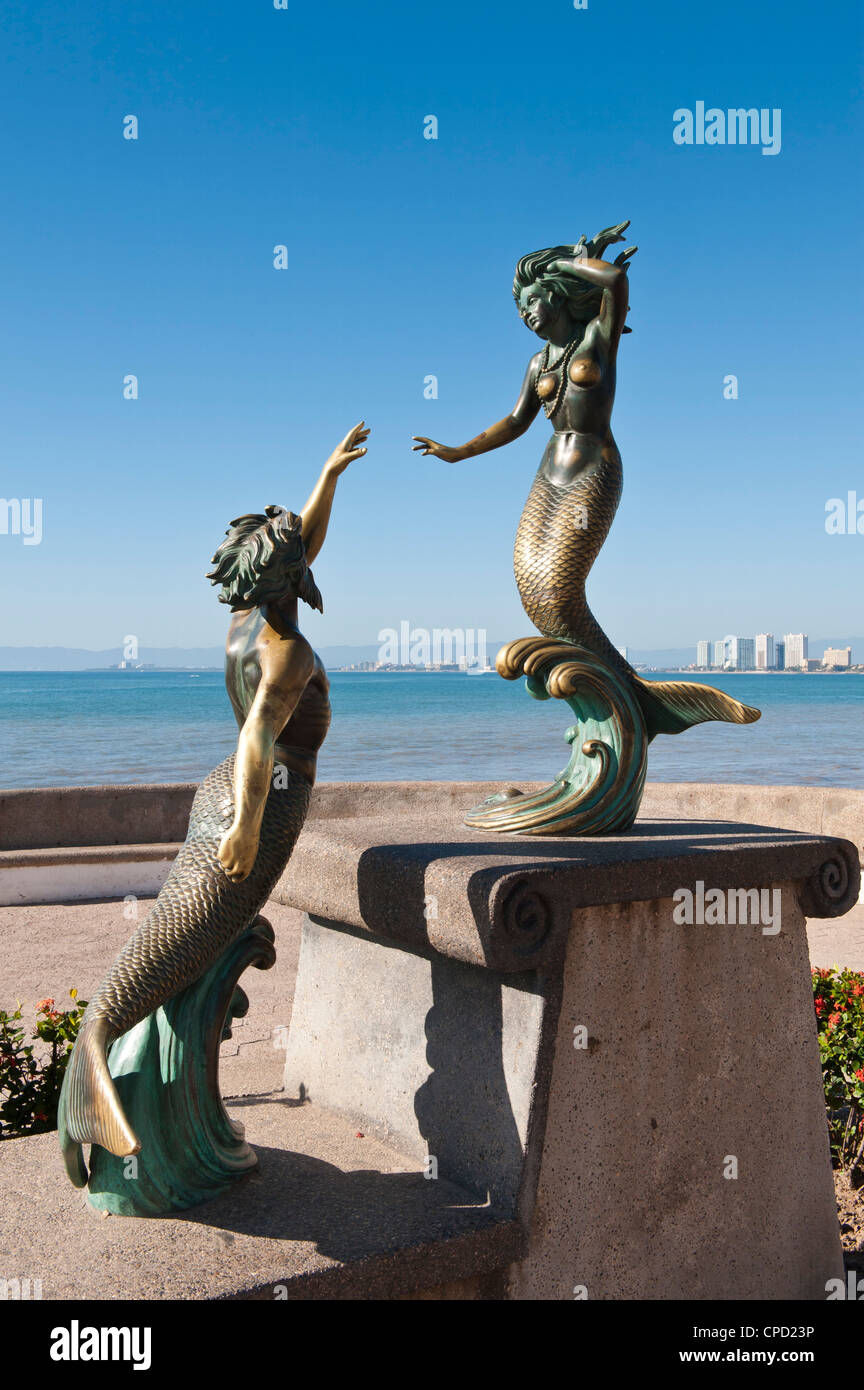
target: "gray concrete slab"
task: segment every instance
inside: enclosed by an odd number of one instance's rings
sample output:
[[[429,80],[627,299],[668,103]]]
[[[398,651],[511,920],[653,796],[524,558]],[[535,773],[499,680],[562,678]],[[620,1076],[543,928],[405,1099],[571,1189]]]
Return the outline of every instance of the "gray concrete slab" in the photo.
[[[228,1104],[233,1119],[241,1121],[259,1158],[259,1169],[237,1183],[230,1193],[175,1217],[136,1219],[94,1214],[82,1192],[68,1184],[53,1134],[0,1143],[0,1273],[4,1278],[40,1279],[44,1300],[392,1298],[501,1271],[522,1252],[523,1238],[516,1226],[450,1183],[424,1179],[417,1163],[321,1109],[274,1094]]]

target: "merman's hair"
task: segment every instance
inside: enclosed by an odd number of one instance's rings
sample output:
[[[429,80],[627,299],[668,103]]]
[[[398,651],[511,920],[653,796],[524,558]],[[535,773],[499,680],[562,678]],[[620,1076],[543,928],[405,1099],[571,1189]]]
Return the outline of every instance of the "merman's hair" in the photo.
[[[323,613],[323,601],[307,562],[302,534],[302,518],[279,506],[267,505],[264,514],[247,514],[231,522],[225,538],[213,557],[214,569],[206,574],[213,585],[222,584],[219,601],[230,605],[233,611],[261,606],[285,597],[297,597]]]
[[[575,245],[563,245],[536,251],[520,259],[517,265],[513,286],[513,295],[518,307],[521,291],[535,284],[564,300],[568,308],[577,321],[586,322],[600,314],[603,290],[589,283],[574,272],[558,267],[553,274],[547,269],[556,259],[581,255],[594,259],[601,259],[607,246],[622,239],[621,234],[629,224],[625,222],[599,232],[589,242],[583,234]],[[628,261],[637,248],[629,247],[617,256],[614,263],[626,272],[629,268]],[[623,332],[632,331],[625,325]]]

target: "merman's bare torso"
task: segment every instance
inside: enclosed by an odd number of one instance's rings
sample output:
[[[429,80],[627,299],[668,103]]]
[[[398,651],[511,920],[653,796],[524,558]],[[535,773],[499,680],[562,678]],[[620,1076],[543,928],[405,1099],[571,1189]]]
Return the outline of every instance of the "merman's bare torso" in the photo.
[[[293,614],[284,605],[242,610],[233,615],[226,645],[226,687],[239,727],[243,726],[261,680],[261,643],[273,632],[296,638],[301,636],[296,626],[296,601]],[[319,657],[315,654],[315,668],[291,717],[278,735],[275,748],[275,760],[314,782],[318,752],[326,736],[330,724],[329,681]]]

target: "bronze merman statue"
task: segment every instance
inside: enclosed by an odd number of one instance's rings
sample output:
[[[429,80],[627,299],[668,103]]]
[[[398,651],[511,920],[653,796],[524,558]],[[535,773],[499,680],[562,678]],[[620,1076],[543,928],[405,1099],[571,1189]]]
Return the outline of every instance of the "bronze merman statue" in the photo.
[[[587,606],[585,580],[614,520],[622,488],[621,460],[610,426],[615,390],[617,352],[629,306],[628,261],[638,248],[629,246],[611,263],[601,259],[608,245],[622,241],[627,221],[573,245],[543,249],[519,260],[512,291],[522,320],[546,344],[529,362],[519,399],[510,414],[467,443],[454,449],[417,435],[415,449],[454,463],[505,445],[525,433],[542,408],[554,427],[518,525],[514,556],[515,577],[525,613],[543,635],[508,643],[497,656],[497,670],[509,680],[527,674],[529,692],[537,698],[564,697],[579,721],[566,735],[574,750],[567,768],[542,792],[525,795],[511,788],[476,807],[466,818],[467,824],[506,832],[599,834],[628,828],[636,817],[645,779],[648,743],[659,733],[674,734],[708,719],[750,724],[760,712],[707,685],[681,681],[644,681],[610,642]]]
[[[329,727],[328,681],[320,661],[298,628],[298,599],[320,610],[323,604],[309,566],[324,544],[338,478],[352,461],[364,455],[368,431],[361,421],[332,453],[300,517],[277,506],[235,520],[215,556],[210,578],[233,613],[226,649],[226,684],[240,731],[236,750],[206,777],[194,797],[187,837],[155,902],[88,1005],[64,1080],[58,1115],[59,1137],[69,1176],[77,1186],[89,1181],[80,1145],[89,1141],[91,1204],[122,1214],[143,1214],[187,1207],[214,1195],[257,1161],[223,1108],[218,1088],[218,1047],[228,1020],[245,1011],[246,1001],[236,981],[247,964],[273,964],[273,932],[258,914],[287,863],[307,813],[320,748]],[[123,1165],[137,1154],[133,1181]]]

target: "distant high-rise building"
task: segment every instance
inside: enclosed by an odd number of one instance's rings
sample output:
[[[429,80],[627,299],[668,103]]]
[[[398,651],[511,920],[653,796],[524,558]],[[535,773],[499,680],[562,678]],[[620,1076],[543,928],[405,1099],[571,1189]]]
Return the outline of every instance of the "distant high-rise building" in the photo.
[[[778,640],[775,644],[775,665],[774,669],[781,670],[785,668],[785,643]]]
[[[713,643],[713,666],[719,668],[723,668],[725,664],[725,640],[720,640]]]
[[[706,640],[697,642],[697,650],[696,663],[697,667],[704,668],[710,667],[711,663],[711,643]]]
[[[850,645],[842,649],[838,648],[828,648],[824,653],[822,664],[825,666],[850,667],[852,650]]]
[[[625,661],[629,661],[629,648],[625,645],[617,649],[619,653],[624,659]]]
[[[756,634],[755,641],[755,669],[760,670],[767,670],[774,669],[775,661],[775,644],[773,634],[763,634]]]
[[[785,669],[800,669],[808,659],[808,639],[807,634],[786,634],[784,638],[785,650]]]
[[[729,634],[724,640],[724,659],[722,663],[725,669],[740,670],[752,669],[755,664],[755,645],[753,639]]]

